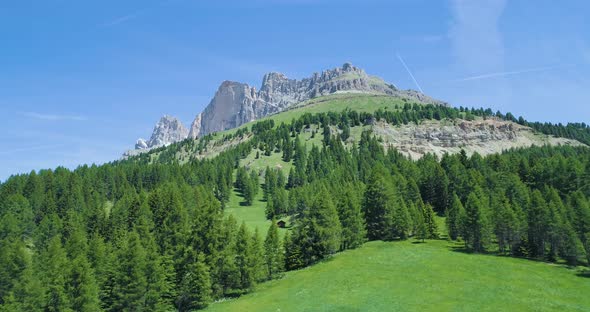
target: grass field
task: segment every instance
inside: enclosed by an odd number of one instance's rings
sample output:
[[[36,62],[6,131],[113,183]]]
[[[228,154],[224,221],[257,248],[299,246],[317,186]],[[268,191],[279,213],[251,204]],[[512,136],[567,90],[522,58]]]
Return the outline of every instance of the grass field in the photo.
[[[240,298],[212,304],[206,311],[590,311],[590,278],[578,277],[575,270],[540,262],[499,256],[469,254],[454,250],[457,246],[441,240],[417,244],[410,241],[400,242],[370,242],[359,249],[338,254],[329,261],[298,271],[285,273],[284,278],[259,285],[253,293]]]
[[[250,231],[254,231],[257,227],[263,240],[264,239],[272,221],[266,220],[265,212],[266,202],[262,202],[262,189],[259,193],[251,206],[243,206],[241,203],[243,202],[243,198],[234,190],[231,195],[225,211],[226,214],[231,214],[235,217],[239,224],[245,222]],[[279,229],[279,232],[283,234],[286,232],[286,229]],[[283,219],[287,222],[288,222],[288,219]]]

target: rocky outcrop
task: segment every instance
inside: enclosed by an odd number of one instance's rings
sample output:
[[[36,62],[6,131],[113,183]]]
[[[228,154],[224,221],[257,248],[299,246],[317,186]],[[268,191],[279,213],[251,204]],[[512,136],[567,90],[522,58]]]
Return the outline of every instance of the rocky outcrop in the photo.
[[[189,137],[194,139],[200,136],[201,127],[202,113],[199,113],[196,117],[191,126],[189,133]]]
[[[141,138],[139,139],[138,139],[135,145],[135,149],[137,150],[148,149],[149,147],[146,141],[142,138]]]
[[[464,120],[430,121],[424,121],[417,125],[411,124],[396,126],[381,122],[377,122],[371,127],[376,135],[381,137],[386,147],[392,147],[413,158],[417,159],[428,153],[432,153],[441,156],[445,153],[453,154],[465,150],[469,156],[476,152],[482,155],[497,153],[508,149],[522,147],[529,147],[533,145],[581,145],[578,141],[562,138],[558,138],[535,133],[532,129],[512,122],[495,119],[469,121]]]
[[[179,119],[171,116],[165,115],[159,121],[154,128],[152,135],[149,141],[146,142],[145,140],[140,138],[136,143],[135,148],[138,150],[145,150],[169,145],[170,144],[181,141],[187,138],[189,132]]]

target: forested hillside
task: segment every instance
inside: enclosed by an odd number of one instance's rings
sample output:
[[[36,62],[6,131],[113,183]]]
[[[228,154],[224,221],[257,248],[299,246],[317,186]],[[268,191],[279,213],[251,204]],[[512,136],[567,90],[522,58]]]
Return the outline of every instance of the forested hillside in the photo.
[[[362,132],[359,143],[345,144],[351,127],[383,120],[393,124],[457,118],[514,118],[490,111],[458,109],[441,106],[408,104],[396,111],[378,110],[373,113],[352,111],[304,114],[289,123],[276,124],[272,119],[256,123],[221,138],[224,142],[239,137],[249,137],[211,158],[191,157],[182,165],[176,157],[177,150],[188,147],[197,154],[206,152],[209,136],[197,141],[187,141],[124,161],[98,166],[84,166],[72,171],[61,168],[12,177],[0,186],[0,302],[3,311],[165,311],[170,310],[189,311],[205,307],[214,300],[246,294],[258,283],[279,277],[282,272],[312,265],[340,251],[357,248],[368,240],[434,239],[444,235],[462,242],[466,250],[578,265],[590,264],[590,154],[587,147],[532,147],[484,157],[462,153],[438,158],[429,154],[416,162],[393,149],[385,150],[378,138],[369,131]],[[283,239],[274,221],[265,237],[223,211],[234,187],[243,197],[248,206],[258,192],[262,192],[268,219],[290,218],[292,226]],[[292,163],[289,171],[273,168],[257,171],[241,166],[239,161],[252,153],[263,155],[280,154],[284,162]],[[579,124],[572,129],[558,125],[539,126],[540,130],[584,141],[588,136],[588,126]],[[320,144],[307,147],[299,137],[312,126],[319,127]],[[446,216],[448,233],[442,233],[435,221],[436,215]]]

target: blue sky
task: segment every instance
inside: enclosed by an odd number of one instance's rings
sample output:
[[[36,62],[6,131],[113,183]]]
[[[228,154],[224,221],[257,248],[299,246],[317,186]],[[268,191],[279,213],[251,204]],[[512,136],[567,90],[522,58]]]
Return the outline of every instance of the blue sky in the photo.
[[[590,10],[590,1],[506,0],[367,0],[363,1],[263,0],[246,1],[148,0],[135,1],[0,0],[0,111],[3,121],[0,125],[0,180],[12,174],[63,165],[72,168],[81,163],[100,163],[116,159],[140,137],[149,137],[154,124],[165,113],[177,116],[187,124],[205,107],[223,80],[243,81],[259,87],[264,73],[277,70],[292,78],[301,78],[348,61],[402,88],[418,88],[396,55],[401,56],[425,93],[455,105],[492,107],[537,121],[590,121],[590,22],[585,16]]]

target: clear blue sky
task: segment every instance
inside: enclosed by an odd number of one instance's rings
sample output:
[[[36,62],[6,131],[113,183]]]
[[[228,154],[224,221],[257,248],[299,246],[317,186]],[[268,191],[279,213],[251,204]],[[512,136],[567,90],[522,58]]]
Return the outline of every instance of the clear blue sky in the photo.
[[[418,88],[398,59],[397,54],[401,55],[425,93],[456,105],[490,107],[538,121],[590,121],[590,22],[587,15],[590,10],[590,1],[427,0],[337,1],[290,0],[218,1],[177,0],[91,1],[59,0],[1,0],[0,5],[0,144],[0,180],[12,174],[61,165],[71,168],[83,163],[100,163],[116,159],[140,137],[149,137],[154,124],[165,113],[178,116],[187,124],[205,107],[222,80],[243,81],[259,87],[263,73],[276,70],[294,78],[306,77],[313,72],[338,66],[348,61],[403,88]]]

